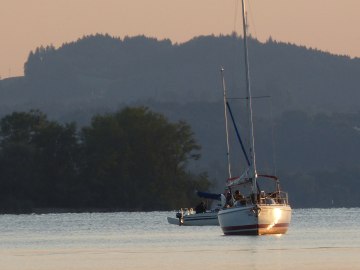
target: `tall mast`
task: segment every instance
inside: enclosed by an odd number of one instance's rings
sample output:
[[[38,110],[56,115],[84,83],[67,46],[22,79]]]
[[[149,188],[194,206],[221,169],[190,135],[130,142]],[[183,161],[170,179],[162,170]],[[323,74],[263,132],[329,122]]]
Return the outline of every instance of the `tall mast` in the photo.
[[[228,124],[227,115],[226,94],[226,90],[224,74],[224,68],[221,67],[221,75],[223,90],[224,109],[225,123],[226,138],[227,150],[227,155],[228,173],[228,178],[230,178],[232,177],[231,172],[230,153],[229,143]]]
[[[250,83],[250,79],[249,64],[248,58],[247,35],[247,22],[246,13],[245,2],[246,1],[242,0],[242,10],[243,28],[244,52],[246,79],[246,83],[247,95],[249,111],[250,135],[249,133],[250,147],[250,155],[251,163],[252,163],[250,167],[250,175],[248,175],[252,178],[253,186],[253,192],[255,192],[256,188],[256,175],[257,177],[256,170],[255,154],[254,133],[253,123],[252,106],[252,99]]]

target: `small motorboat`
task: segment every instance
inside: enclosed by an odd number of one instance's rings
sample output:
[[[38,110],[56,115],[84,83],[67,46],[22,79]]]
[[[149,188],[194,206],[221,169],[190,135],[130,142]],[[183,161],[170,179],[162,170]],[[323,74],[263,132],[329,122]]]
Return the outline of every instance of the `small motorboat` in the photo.
[[[168,223],[171,224],[183,226],[219,226],[218,218],[218,214],[219,210],[223,208],[226,203],[226,197],[222,194],[216,194],[198,191],[197,194],[200,198],[204,198],[206,199],[215,201],[215,207],[207,211],[203,202],[194,208],[183,208],[178,211],[174,217],[167,217]]]

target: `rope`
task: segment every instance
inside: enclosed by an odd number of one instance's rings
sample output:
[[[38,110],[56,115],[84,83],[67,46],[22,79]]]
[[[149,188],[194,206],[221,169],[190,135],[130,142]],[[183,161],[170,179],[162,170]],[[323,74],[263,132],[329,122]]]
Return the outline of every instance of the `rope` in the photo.
[[[276,146],[275,142],[274,127],[273,107],[273,106],[271,98],[270,100],[270,111],[271,123],[272,135],[272,139],[273,157],[273,163],[274,175],[277,175],[277,171],[276,154]]]
[[[250,3],[250,0],[246,1],[248,2],[248,10],[250,11],[250,15],[251,25],[254,27],[252,27],[254,30],[254,35],[255,33],[254,37],[255,39],[257,38],[257,34],[255,22],[252,10]]]
[[[238,0],[235,0],[234,16],[234,21],[233,32],[235,33],[237,32],[236,27],[237,23],[238,9]]]

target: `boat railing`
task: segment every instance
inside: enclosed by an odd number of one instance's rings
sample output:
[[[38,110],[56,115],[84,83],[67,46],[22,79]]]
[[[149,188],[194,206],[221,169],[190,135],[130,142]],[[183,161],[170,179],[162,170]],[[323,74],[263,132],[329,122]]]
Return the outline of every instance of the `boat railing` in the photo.
[[[264,194],[266,193],[261,192],[258,200],[260,204],[280,204],[287,205],[288,203],[288,193],[283,191],[277,191],[269,193]]]
[[[244,206],[253,205],[256,203],[266,205],[272,205],[277,204],[284,205],[288,205],[288,193],[283,191],[278,191],[266,193],[263,190],[261,193],[256,196],[252,195],[246,196],[239,200],[235,201],[234,202],[234,206],[239,207]]]

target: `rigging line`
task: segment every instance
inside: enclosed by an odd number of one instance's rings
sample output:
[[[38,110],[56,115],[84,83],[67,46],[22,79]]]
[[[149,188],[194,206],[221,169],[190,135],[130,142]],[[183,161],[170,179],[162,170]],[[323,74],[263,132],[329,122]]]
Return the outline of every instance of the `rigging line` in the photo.
[[[249,136],[250,142],[250,150],[251,164],[253,172],[252,178],[253,176],[254,178],[254,184],[253,189],[255,189],[256,175],[256,164],[255,151],[254,132],[253,117],[252,106],[251,81],[250,76],[249,59],[249,55],[247,45],[247,26],[248,28],[246,9],[245,4],[245,0],[242,0],[242,9],[243,31],[244,54],[245,76],[246,87],[247,91],[247,95],[249,98],[247,103],[248,105],[249,122],[250,126],[249,130],[250,132]]]
[[[235,0],[235,4],[234,15],[234,22],[233,29],[233,33],[234,33],[238,32],[236,30],[237,21],[238,11],[238,1],[240,0]]]
[[[248,9],[250,12],[250,16],[251,24],[252,24],[255,36],[252,38],[257,38],[257,34],[255,22],[253,14],[251,5],[250,4],[250,0],[246,1],[248,2]]]
[[[272,99],[270,99],[270,113],[272,133],[272,138],[273,156],[273,164],[274,174],[276,177],[277,173],[277,169],[276,156],[276,149],[275,136],[274,121],[273,112],[273,108]]]
[[[250,99],[247,97],[242,97],[244,98],[237,97],[233,97],[231,98],[227,97],[228,100],[245,100]],[[265,95],[267,96],[252,96],[251,98],[254,99],[266,98],[270,98],[272,96]]]
[[[238,26],[239,4],[239,0],[234,0],[234,16],[233,27],[233,31],[231,34],[231,48],[233,55],[237,55],[239,42],[240,41],[238,32],[237,28]],[[235,87],[231,87],[237,90],[238,87],[239,89],[238,82],[238,75],[237,77],[238,72],[237,72],[236,68],[231,68],[231,72],[229,73],[230,77],[230,80],[231,84]],[[240,67],[241,60],[237,57],[231,57],[231,63],[232,67]]]
[[[231,171],[230,152],[229,140],[228,123],[227,116],[226,99],[227,101],[226,94],[226,87],[224,73],[224,69],[225,68],[221,67],[221,75],[223,90],[223,97],[224,107],[225,125],[226,136],[227,154],[228,172],[228,179],[232,177]]]

